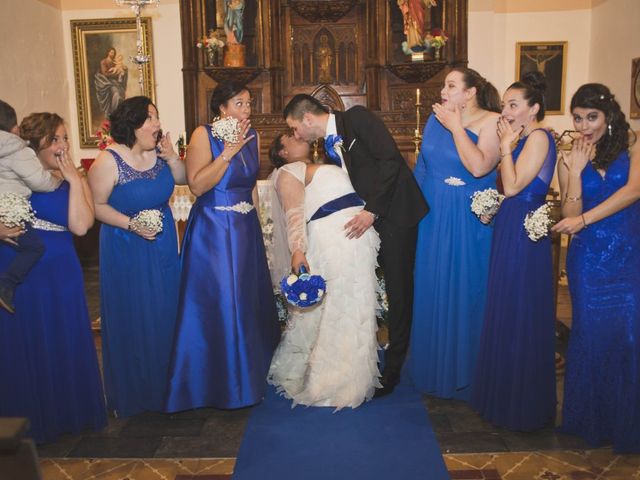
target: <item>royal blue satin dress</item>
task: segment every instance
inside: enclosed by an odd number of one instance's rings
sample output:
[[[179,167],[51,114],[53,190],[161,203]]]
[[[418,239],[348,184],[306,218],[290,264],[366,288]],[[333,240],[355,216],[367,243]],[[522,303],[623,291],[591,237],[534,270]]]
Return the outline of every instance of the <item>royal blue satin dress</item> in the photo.
[[[494,171],[481,178],[475,178],[462,164],[450,132],[432,115],[425,126],[421,151],[414,174],[431,209],[430,213],[419,224],[416,254],[413,318],[409,362],[410,373],[416,388],[422,392],[445,398],[467,399],[477,357],[485,302],[488,265],[493,227],[480,223],[470,208],[472,194],[476,191],[495,187],[496,175]],[[467,135],[475,144],[478,139],[477,135],[467,129]]]
[[[147,240],[132,232],[105,223],[100,228],[100,278],[103,364],[108,407],[119,416],[130,416],[146,411],[162,411],[176,318],[180,271],[176,228],[168,202],[174,188],[174,181],[170,168],[164,160],[158,158],[154,167],[143,172],[131,168],[114,150],[109,150],[114,157],[118,168],[118,181],[109,198],[109,206],[131,217],[143,209],[160,209],[164,215],[162,232],[153,240]]]
[[[640,453],[640,201],[636,201],[624,209],[590,225],[573,236],[568,252],[567,269],[573,312],[571,331],[567,354],[561,431],[580,436],[594,446],[613,444],[614,451],[621,453]],[[583,211],[588,211],[604,201],[626,184],[629,176],[630,160],[628,153],[623,151],[609,166],[603,178],[589,162],[582,172],[582,193]]]
[[[256,184],[259,168],[257,142],[254,138],[234,156],[219,183],[197,199],[191,210],[183,241],[182,266],[178,320],[166,406],[167,411],[177,411],[207,406],[226,409],[240,408],[258,403],[264,396],[269,365],[280,335],[274,298],[258,216],[252,202],[252,191]],[[219,156],[223,149],[222,141],[213,137],[209,127],[205,126],[208,132],[213,159]]]
[[[491,252],[484,323],[470,404],[489,422],[508,429],[531,432],[552,423],[556,412],[555,341],[555,314],[551,241],[549,235],[535,242],[528,237],[524,224],[525,215],[543,205],[555,170],[556,156],[555,142],[549,131],[541,130],[547,135],[549,144],[548,153],[538,174],[523,190],[513,197],[505,198],[496,216]],[[512,155],[516,164],[528,137],[519,141]]]
[[[45,252],[15,292],[15,315],[0,309],[0,417],[28,417],[31,426],[29,434],[38,443],[52,442],[65,433],[80,433],[85,429],[100,430],[107,424],[102,384],[84,291],[82,270],[74,247],[72,234],[68,231],[33,229],[45,246]],[[38,218],[62,227],[68,226],[69,185],[65,181],[56,191],[45,193],[32,193],[31,202]],[[0,241],[0,268],[4,269],[15,256],[14,248]]]

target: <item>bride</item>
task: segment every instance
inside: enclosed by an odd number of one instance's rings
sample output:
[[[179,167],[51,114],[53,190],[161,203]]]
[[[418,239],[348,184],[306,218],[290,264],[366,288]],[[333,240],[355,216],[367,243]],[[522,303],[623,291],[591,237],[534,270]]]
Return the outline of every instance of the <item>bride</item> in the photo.
[[[376,282],[375,272],[379,238],[374,229],[369,229],[359,239],[348,239],[345,235],[344,225],[363,208],[363,202],[355,193],[347,173],[337,166],[312,164],[309,159],[309,144],[284,133],[276,138],[270,148],[270,158],[276,169],[271,179],[278,196],[272,203],[275,228],[286,229],[286,255],[277,255],[286,266],[275,270],[281,272],[304,265],[310,273],[321,275],[328,283],[324,302],[307,309],[291,309],[288,324],[270,365],[269,380],[285,397],[293,400],[293,404],[326,407],[356,407],[373,396],[376,387],[380,387],[377,363]],[[278,225],[279,216],[283,221]]]

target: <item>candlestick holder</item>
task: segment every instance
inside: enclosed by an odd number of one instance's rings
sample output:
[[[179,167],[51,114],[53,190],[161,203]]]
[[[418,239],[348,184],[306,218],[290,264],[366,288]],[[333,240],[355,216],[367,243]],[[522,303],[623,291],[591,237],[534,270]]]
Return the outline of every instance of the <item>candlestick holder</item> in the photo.
[[[422,139],[422,136],[420,128],[420,107],[423,105],[420,101],[419,96],[417,96],[415,105],[416,109],[416,127],[414,131],[413,142],[415,146],[416,159],[419,152]]]

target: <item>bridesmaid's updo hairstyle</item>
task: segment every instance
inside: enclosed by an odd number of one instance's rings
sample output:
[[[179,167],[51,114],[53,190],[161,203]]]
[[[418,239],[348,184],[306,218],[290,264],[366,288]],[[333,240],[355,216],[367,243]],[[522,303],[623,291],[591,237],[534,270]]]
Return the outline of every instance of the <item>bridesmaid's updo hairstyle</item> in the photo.
[[[149,115],[149,106],[154,105],[150,98],[143,96],[136,96],[124,100],[111,114],[109,118],[111,129],[111,136],[116,143],[132,148],[136,142],[135,131],[143,126]]]
[[[285,134],[281,133],[276,137],[274,139],[270,146],[269,151],[269,158],[272,164],[275,168],[279,168],[286,164],[286,160],[279,154],[284,148],[282,141],[282,139]]]
[[[229,100],[245,90],[250,93],[245,84],[234,80],[229,81],[224,81],[218,84],[213,91],[210,101],[210,107],[211,111],[215,117],[219,117],[221,115],[220,106],[225,106]]]
[[[603,136],[598,141],[596,145],[596,153],[593,163],[596,168],[605,169],[614,161],[621,152],[628,149],[630,145],[630,126],[619,104],[609,89],[605,85],[597,83],[581,85],[572,98],[570,107],[572,112],[576,108],[595,109],[603,112],[608,125]]]
[[[545,95],[547,88],[547,84],[545,76],[541,72],[533,71],[522,75],[520,81],[515,82],[508,87],[508,90],[513,89],[522,90],[524,99],[527,100],[528,106],[533,107],[536,103],[540,106],[536,116],[537,121],[542,121],[545,116]]]
[[[463,77],[463,81],[467,89],[476,87],[476,95],[478,106],[482,109],[499,113],[501,112],[501,101],[499,93],[495,87],[475,70],[465,67],[455,67],[451,70],[462,73]]]
[[[64,124],[64,119],[55,113],[42,112],[44,113],[33,113],[24,118],[20,125],[20,136],[27,141],[30,147],[37,153],[49,147],[53,141],[56,131],[60,125]]]

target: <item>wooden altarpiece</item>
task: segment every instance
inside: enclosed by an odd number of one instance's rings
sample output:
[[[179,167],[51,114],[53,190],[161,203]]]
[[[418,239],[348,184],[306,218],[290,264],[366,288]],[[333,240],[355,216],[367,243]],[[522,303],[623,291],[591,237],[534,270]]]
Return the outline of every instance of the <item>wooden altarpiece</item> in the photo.
[[[243,43],[246,47],[246,66],[233,68],[222,67],[221,56],[214,58],[196,47],[197,40],[213,31],[223,36],[224,0],[180,0],[186,128],[189,133],[197,126],[211,121],[208,105],[211,93],[217,82],[229,77],[246,81],[254,99],[252,123],[261,136],[261,178],[271,170],[266,154],[270,141],[287,127],[282,118],[282,110],[288,100],[298,93],[310,93],[334,109],[343,110],[355,105],[363,105],[377,112],[389,128],[409,163],[415,162],[416,105],[416,88],[421,89],[420,132],[433,102],[439,100],[443,78],[451,67],[467,64],[467,0],[437,0],[437,6],[427,9],[427,26],[444,29],[449,38],[438,61],[426,53],[424,61],[414,62],[402,52],[401,44],[404,39],[402,14],[396,0],[245,0]]]

